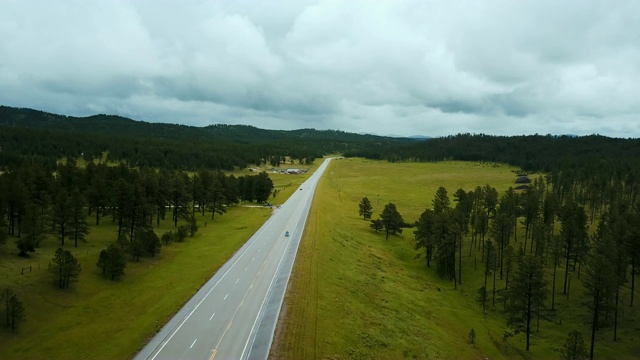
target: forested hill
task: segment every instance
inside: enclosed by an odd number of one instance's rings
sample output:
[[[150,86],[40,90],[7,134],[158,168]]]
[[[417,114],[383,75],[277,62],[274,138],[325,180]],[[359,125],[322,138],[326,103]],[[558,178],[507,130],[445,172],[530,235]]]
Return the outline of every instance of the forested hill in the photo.
[[[86,117],[75,117],[53,114],[36,110],[0,106],[0,167],[21,162],[27,158],[52,165],[58,159],[64,156],[94,158],[108,152],[110,160],[123,161],[133,166],[152,166],[194,170],[200,167],[219,169],[231,169],[265,162],[278,164],[286,155],[305,162],[327,154],[374,147],[381,148],[413,142],[408,139],[363,135],[331,130],[302,129],[289,131],[279,130],[266,130],[244,125],[215,125],[200,127],[173,124],[151,123],[110,115],[97,115]]]
[[[285,130],[267,130],[245,125],[235,125],[217,124],[204,127],[199,127],[175,124],[155,123],[134,120],[119,116],[102,114],[85,117],[76,117],[54,114],[32,109],[18,108],[0,106],[0,126],[5,127],[51,130],[67,131],[103,135],[125,135],[137,137],[146,137],[170,139],[190,139],[211,140],[242,143],[263,143],[276,140],[290,140],[295,139],[337,141],[352,143],[394,143],[398,144],[410,142],[408,139],[355,134],[336,130],[317,130],[313,129]]]
[[[121,161],[132,166],[148,166],[174,169],[195,170],[203,167],[213,169],[230,169],[264,163],[279,164],[286,155],[306,163],[330,153],[342,153],[346,156],[357,156],[392,161],[434,161],[453,160],[486,161],[512,164],[528,171],[577,171],[586,175],[604,171],[611,172],[640,174],[640,139],[620,139],[594,135],[581,137],[545,135],[515,136],[495,136],[480,134],[462,134],[419,141],[413,139],[354,134],[335,130],[267,130],[245,125],[228,125],[220,124],[203,127],[145,122],[112,115],[96,115],[83,118],[52,114],[36,110],[0,106],[0,166],[37,161],[54,167],[56,160],[66,156],[94,159],[108,152],[110,160]]]
[[[572,169],[583,172],[601,171],[605,168],[611,170],[625,172],[630,169],[637,171],[640,166],[640,139],[623,139],[594,135],[577,137],[571,136],[538,135],[520,136],[494,136],[479,134],[460,134],[424,141],[378,149],[366,148],[349,150],[344,156],[358,156],[395,162],[402,161],[436,161],[451,160],[486,161],[511,164],[527,171],[543,171],[547,172]]]

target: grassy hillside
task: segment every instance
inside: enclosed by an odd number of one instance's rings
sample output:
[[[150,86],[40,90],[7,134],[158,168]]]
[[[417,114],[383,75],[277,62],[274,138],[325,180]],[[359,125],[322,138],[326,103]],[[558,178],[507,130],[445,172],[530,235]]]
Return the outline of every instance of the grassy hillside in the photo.
[[[358,217],[358,203],[365,195],[372,201],[375,219],[387,202],[394,202],[407,223],[415,221],[423,210],[430,206],[436,189],[442,185],[452,194],[459,186],[468,191],[479,185],[490,184],[501,193],[514,183],[513,168],[498,165],[458,162],[394,164],[358,159],[344,159],[333,162],[319,185],[289,286],[271,354],[272,359],[371,359],[520,359],[548,359],[559,358],[558,350],[571,329],[580,330],[588,343],[589,329],[586,311],[582,306],[582,290],[580,281],[574,277],[569,299],[561,294],[562,284],[557,281],[556,313],[546,312],[540,323],[540,331],[533,334],[531,352],[525,353],[523,334],[502,340],[506,328],[501,303],[497,301],[484,318],[474,297],[483,280],[479,257],[475,270],[476,251],[468,258],[468,247],[464,247],[462,282],[457,291],[453,289],[453,283],[439,279],[434,268],[428,270],[424,258],[416,259],[412,229],[405,229],[404,233],[385,240],[383,235],[374,233],[367,222]],[[634,359],[640,354],[638,309],[624,306],[624,315],[620,322],[619,341],[613,344],[611,331],[605,328],[597,335],[596,358],[611,359]],[[468,342],[468,334],[473,327],[476,334],[476,345]],[[497,280],[497,288],[504,288],[504,281]]]

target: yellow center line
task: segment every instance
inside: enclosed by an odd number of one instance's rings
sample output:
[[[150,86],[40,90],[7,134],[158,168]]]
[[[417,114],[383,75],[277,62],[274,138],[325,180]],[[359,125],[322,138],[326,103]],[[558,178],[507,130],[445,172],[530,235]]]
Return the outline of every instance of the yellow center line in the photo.
[[[210,360],[213,360],[217,353],[219,347],[226,334],[232,325],[233,321],[241,307],[244,303],[249,293],[249,291],[253,286],[259,275],[266,264],[266,260],[261,265],[258,272],[254,278],[251,285],[247,291],[244,295],[240,304],[237,308],[232,317],[230,322],[220,338],[212,355]],[[271,256],[276,246],[277,242],[276,240],[271,248],[267,257]]]

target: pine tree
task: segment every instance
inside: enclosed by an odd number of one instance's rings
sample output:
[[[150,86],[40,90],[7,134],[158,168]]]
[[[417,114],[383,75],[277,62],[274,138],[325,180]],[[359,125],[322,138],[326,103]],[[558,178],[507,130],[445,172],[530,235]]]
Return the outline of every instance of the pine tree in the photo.
[[[362,216],[364,220],[370,220],[373,213],[372,211],[372,207],[371,203],[367,197],[363,197],[359,205],[359,216]]]
[[[419,219],[416,223],[416,230],[414,231],[415,249],[418,250],[425,248],[425,256],[429,268],[435,244],[435,235],[434,233],[437,222],[437,214],[431,209],[426,209],[421,215]]]
[[[78,241],[86,242],[86,238],[90,231],[89,227],[86,220],[86,203],[82,195],[77,188],[71,194],[70,198],[71,210],[71,215],[69,225],[69,235],[73,237],[74,241],[74,247],[78,247]]]
[[[161,240],[164,245],[168,245],[172,243],[174,239],[175,235],[174,232],[170,231],[166,231],[168,232],[163,233],[161,237]]]
[[[375,220],[371,220],[371,222],[370,226],[376,233],[383,229],[384,227],[384,225],[381,219],[373,219]]]
[[[208,206],[211,212],[211,220],[215,220],[214,219],[215,214],[221,215],[226,212],[226,207],[223,205],[226,199],[225,194],[225,190],[222,182],[220,177],[224,178],[224,174],[219,173],[214,175],[212,181],[210,190],[208,192],[208,196],[207,200]]]
[[[187,221],[187,225],[189,230],[189,233],[191,237],[194,237],[197,232],[199,228],[198,224],[197,223],[197,219],[195,216],[189,215],[185,220]]]
[[[56,251],[48,269],[52,276],[53,281],[55,285],[62,289],[67,288],[71,282],[76,282],[82,269],[81,265],[75,257],[67,250],[63,250],[62,248],[58,248]]]
[[[186,238],[188,234],[188,228],[186,225],[183,225],[179,226],[176,232],[175,240],[178,242],[183,242]]]
[[[560,356],[561,360],[586,360],[588,355],[581,333],[575,330],[570,331],[564,345],[560,350],[561,354]]]
[[[570,260],[574,258],[574,265],[576,260],[585,249],[586,240],[588,239],[586,220],[587,222],[586,214],[583,208],[578,205],[575,201],[569,199],[561,211],[561,235],[565,245],[565,273],[563,290],[563,294],[567,294],[567,285]]]
[[[509,242],[510,236],[512,229],[512,222],[508,214],[502,211],[502,206],[500,211],[497,213],[491,222],[490,229],[490,235],[494,242],[497,247],[498,255],[498,259],[500,267],[500,278],[503,279],[503,252]]]
[[[108,188],[107,183],[104,178],[105,174],[105,170],[102,170],[98,173],[94,174],[91,180],[91,182],[87,190],[87,198],[89,206],[95,211],[95,217],[96,225],[99,225],[100,221],[100,217],[103,210],[107,205],[108,199]]]
[[[46,231],[41,220],[41,212],[35,205],[31,204],[27,206],[26,212],[20,225],[21,229],[21,235],[16,244],[19,251],[19,256],[27,257],[29,252],[33,253],[40,243],[46,236]]]
[[[183,173],[179,172],[173,174],[170,191],[170,200],[173,210],[172,218],[174,222],[174,227],[177,227],[179,219],[184,218],[188,212],[188,208],[189,194],[187,190],[187,186],[189,182],[188,176]]]
[[[3,211],[2,207],[0,207],[0,244],[4,244],[6,241],[8,237],[8,228],[5,219],[5,215]]]
[[[55,235],[59,238],[62,246],[64,246],[65,239],[70,233],[70,224],[73,215],[72,210],[73,206],[67,193],[64,189],[59,189],[53,205],[52,216],[51,218]]]
[[[146,229],[140,233],[137,237],[141,237],[145,253],[151,257],[155,257],[155,254],[159,253],[162,246],[160,239],[152,229]]]
[[[526,351],[529,351],[530,345],[530,337],[533,317],[537,314],[546,296],[546,282],[544,278],[544,272],[540,260],[532,256],[522,254],[519,260],[519,263],[515,270],[513,278],[509,288],[506,292],[507,304],[505,311],[507,315],[507,324],[517,332],[524,332],[526,336]]]
[[[552,258],[553,266],[552,294],[551,310],[555,310],[555,300],[556,278],[557,268],[559,264],[561,258],[563,254],[563,241],[560,235],[551,235],[550,242],[550,250]]]
[[[528,251],[527,250],[527,240],[529,237],[532,226],[539,217],[540,199],[540,195],[536,188],[530,187],[525,192],[523,201],[525,218],[524,222],[525,228],[525,233],[524,252]],[[533,250],[533,238],[532,240],[530,254]]]
[[[4,310],[6,321],[5,325],[10,327],[10,311],[9,313],[10,306],[10,302],[12,297],[15,296],[15,292],[12,288],[6,287],[1,290],[0,295],[0,299],[2,302]]]
[[[485,296],[488,298],[487,284],[488,276],[493,268],[494,273],[495,272],[496,252],[495,248],[492,241],[490,239],[486,242],[484,259],[485,263],[484,272],[484,284],[483,288],[485,289]],[[483,313],[486,313],[486,308],[483,308]],[[495,292],[495,287],[494,290]]]
[[[108,262],[107,253],[105,249],[103,249],[99,254],[99,258],[97,264],[96,262],[96,266],[100,268],[102,271],[102,275],[105,276]]]
[[[129,243],[127,248],[127,252],[132,256],[131,260],[134,261],[138,262],[139,261],[141,256],[145,254],[145,249],[142,237],[140,236],[135,236]]]
[[[269,177],[267,173],[264,171],[255,176],[253,192],[255,196],[255,198],[258,203],[262,203],[267,201],[273,189],[273,181]]]
[[[6,322],[5,325],[10,328],[13,333],[17,329],[18,325],[25,317],[26,313],[21,301],[13,289],[8,287],[0,290],[0,300],[3,304]]]
[[[606,225],[602,222],[593,236],[592,246],[587,256],[586,267],[586,275],[583,279],[587,295],[592,299],[587,304],[591,312],[591,332],[590,359],[594,358],[595,335],[601,314],[604,313],[609,305],[607,299],[610,299],[615,292],[616,282],[616,268],[617,254],[616,243],[611,236],[605,229]]]
[[[97,266],[103,269],[103,274],[109,277],[113,281],[124,274],[124,270],[126,267],[126,261],[124,252],[118,244],[112,242],[106,249],[101,251],[99,260]]]
[[[455,209],[460,212],[463,216],[464,221],[461,224],[465,234],[467,234],[471,215],[473,209],[474,201],[474,191],[466,192],[461,188],[458,188],[454,194]]]
[[[486,307],[488,300],[488,296],[487,291],[485,286],[479,288],[476,295],[476,301],[481,304],[483,315],[486,314]]]
[[[386,232],[386,238],[388,241],[389,234],[402,233],[402,228],[404,225],[404,221],[402,217],[396,208],[396,205],[392,203],[388,203],[385,207],[383,211],[380,215],[380,219],[382,220],[384,228]]]
[[[438,214],[446,212],[450,209],[450,200],[446,188],[440,186],[437,191],[432,202],[434,212]]]
[[[505,274],[505,290],[508,290],[510,272],[511,274],[513,267],[516,256],[515,251],[511,245],[508,245],[505,249],[503,254],[504,258]]]

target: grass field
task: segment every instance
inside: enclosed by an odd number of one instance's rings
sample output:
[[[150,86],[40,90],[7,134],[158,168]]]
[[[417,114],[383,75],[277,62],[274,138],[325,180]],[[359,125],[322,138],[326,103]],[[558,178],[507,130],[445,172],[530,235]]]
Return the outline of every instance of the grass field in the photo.
[[[142,258],[139,263],[129,262],[121,280],[114,282],[103,279],[96,264],[99,252],[115,239],[117,228],[108,217],[103,218],[99,227],[93,226],[87,242],[79,244],[78,248],[65,245],[79,260],[83,268],[79,281],[66,290],[54,288],[46,269],[59,243],[52,238],[42,243],[37,253],[28,258],[17,257],[14,239],[10,238],[5,245],[0,245],[0,287],[11,286],[16,290],[27,312],[26,320],[21,324],[16,334],[0,329],[0,359],[126,359],[132,357],[146,342],[215,272],[264,222],[270,215],[271,209],[234,206],[212,222],[209,215],[197,218],[200,229],[194,238],[188,237],[184,243],[174,243],[166,247],[154,258]],[[289,175],[271,174],[275,185],[280,192],[272,201],[277,204],[285,201],[309,175]],[[174,228],[170,220],[166,220],[156,229],[157,235]],[[30,265],[33,271],[21,274],[21,269]],[[89,217],[90,225],[95,220]],[[317,159],[315,167],[322,161]]]
[[[116,227],[105,221],[103,225],[93,228],[87,244],[80,244],[78,248],[67,247],[81,262],[83,270],[78,283],[72,284],[70,289],[62,291],[53,287],[46,271],[56,245],[52,239],[40,249],[38,254],[26,260],[5,253],[13,249],[13,243],[4,246],[0,271],[7,276],[0,281],[2,287],[9,285],[17,289],[27,311],[27,318],[17,333],[12,335],[3,332],[0,338],[0,359],[78,359],[83,358],[124,359],[129,357],[144,344],[146,338],[153,334],[176,310],[194,294],[197,290],[251,235],[269,216],[270,210],[237,207],[210,223],[192,238],[164,247],[159,255],[154,258],[144,258],[138,263],[129,262],[121,281],[112,282],[101,277],[100,271],[95,265],[99,251],[115,238]],[[169,221],[165,221],[157,233],[173,228]],[[20,276],[20,269],[32,265],[32,272]]]
[[[456,162],[396,164],[358,159],[341,159],[333,162],[318,187],[288,289],[271,353],[272,359],[520,359],[548,359],[559,358],[558,350],[572,328],[581,331],[587,343],[590,335],[586,311],[580,304],[582,292],[580,281],[574,277],[569,300],[561,294],[562,285],[559,280],[556,285],[556,312],[545,312],[546,320],[541,320],[540,331],[532,334],[531,352],[524,352],[524,335],[519,335],[503,340],[506,328],[499,301],[484,318],[474,297],[483,280],[480,259],[477,259],[478,269],[474,269],[475,250],[468,258],[468,248],[463,248],[463,283],[454,291],[452,282],[439,279],[433,269],[427,268],[424,258],[416,259],[411,228],[385,242],[384,235],[374,233],[367,222],[358,217],[358,204],[365,195],[372,201],[375,219],[389,201],[395,203],[406,222],[413,222],[429,206],[438,187],[445,186],[451,196],[460,187],[468,191],[488,183],[502,193],[515,181],[514,168],[489,164]],[[640,357],[640,329],[638,309],[625,306],[619,329],[619,342],[613,343],[610,329],[604,329],[597,335],[596,359],[631,359]],[[473,327],[476,334],[476,344],[469,343],[468,334]],[[504,288],[504,282],[498,279],[497,288]],[[564,274],[564,269],[558,269],[558,274]]]

